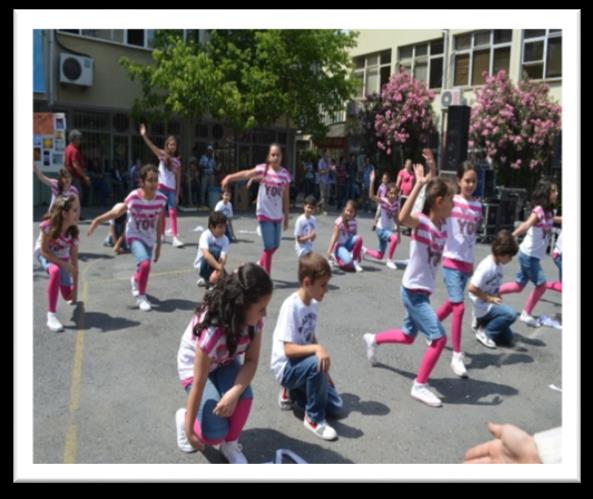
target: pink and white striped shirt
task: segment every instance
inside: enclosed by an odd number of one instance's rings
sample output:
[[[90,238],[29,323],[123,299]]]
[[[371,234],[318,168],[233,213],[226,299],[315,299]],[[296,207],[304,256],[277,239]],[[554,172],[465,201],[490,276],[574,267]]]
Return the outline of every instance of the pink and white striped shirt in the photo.
[[[410,258],[404,274],[402,283],[404,287],[412,291],[417,290],[425,291],[429,293],[433,293],[435,279],[437,270],[440,263],[445,243],[447,239],[447,229],[445,223],[439,228],[433,224],[429,217],[421,213],[416,213],[415,216],[419,218],[420,223],[412,232],[410,247]]]
[[[79,238],[74,238],[70,236],[65,236],[61,233],[57,239],[49,239],[48,248],[50,253],[57,258],[64,261],[70,261],[70,253],[72,246],[79,246]],[[40,254],[42,233],[47,235],[50,230],[50,220],[45,220],[40,223],[40,233],[36,243],[34,251],[36,255]]]
[[[471,272],[473,267],[475,243],[477,230],[482,218],[482,204],[476,199],[467,200],[462,196],[458,194],[454,196],[454,205],[450,216],[447,220],[447,233],[448,235],[443,255],[444,256],[443,267],[461,270],[465,272]]]
[[[60,194],[58,190],[58,179],[50,179],[50,187],[52,194],[52,196],[48,211],[51,210],[56,198]],[[79,198],[80,196],[78,189],[74,185],[70,185],[69,189],[66,192],[62,192],[61,195],[70,196],[75,196]]]
[[[336,219],[335,224],[338,228],[338,236],[334,247],[345,244],[349,239],[357,234],[357,221],[355,217],[351,219],[345,223],[342,218],[342,215]]]
[[[519,248],[522,253],[530,257],[542,259],[551,237],[553,226],[553,213],[545,213],[543,207],[537,206],[530,212],[536,214],[538,219],[535,225],[529,228],[526,235]]]
[[[227,347],[226,341],[226,337],[222,328],[214,326],[211,326],[202,330],[197,338],[193,336],[194,329],[204,315],[194,315],[183,334],[178,352],[177,359],[178,373],[181,383],[185,387],[192,383],[194,371],[193,370],[196,352],[198,347],[210,358],[209,373],[222,366],[228,365],[247,350],[252,341],[249,336],[249,331],[246,326],[242,332],[235,352],[231,355]],[[263,323],[261,320],[255,328],[255,334],[261,334],[263,327]]]
[[[256,180],[260,182],[258,193],[256,208],[256,217],[258,221],[282,221],[284,216],[283,211],[283,195],[285,188],[286,190],[293,179],[287,169],[280,167],[276,172],[272,167],[268,167],[266,172],[266,164],[260,164],[255,167],[257,173]]]
[[[399,198],[396,198],[392,204],[387,197],[378,197],[378,202],[380,209],[380,218],[377,224],[377,228],[381,229],[393,231],[396,229],[396,224],[395,220],[400,210],[400,203]]]
[[[142,189],[137,189],[129,193],[124,201],[128,210],[128,214],[126,228],[126,239],[129,245],[134,240],[139,240],[149,247],[154,247],[156,240],[157,225],[160,214],[166,204],[167,198],[161,193],[157,191],[154,198],[151,200],[144,199]]]

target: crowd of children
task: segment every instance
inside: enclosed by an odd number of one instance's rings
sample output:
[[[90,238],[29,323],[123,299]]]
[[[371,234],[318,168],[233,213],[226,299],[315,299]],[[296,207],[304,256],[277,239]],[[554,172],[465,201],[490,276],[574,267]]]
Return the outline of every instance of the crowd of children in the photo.
[[[279,385],[279,408],[303,410],[303,426],[321,439],[334,440],[339,436],[327,419],[343,415],[343,402],[329,373],[333,358],[315,333],[319,306],[327,292],[333,268],[362,272],[361,258],[384,262],[391,270],[396,268],[392,257],[401,238],[400,226],[411,229],[409,261],[402,278],[400,294],[405,313],[401,328],[363,335],[368,362],[376,365],[379,346],[389,344],[411,345],[420,332],[428,343],[411,388],[411,397],[436,408],[443,403],[428,385],[429,378],[448,340],[442,321],[451,314],[452,369],[459,377],[468,377],[461,342],[466,286],[472,306],[476,339],[487,348],[513,345],[511,326],[520,315],[502,302],[502,295],[522,291],[530,280],[535,286],[519,318],[531,326],[540,325],[531,313],[546,289],[562,292],[562,240],[559,236],[552,255],[560,273],[560,281],[548,282],[540,264],[554,224],[562,221],[552,213],[559,193],[554,183],[540,182],[535,190],[531,216],[512,233],[502,230],[496,236],[489,255],[474,268],[475,237],[482,217],[481,203],[472,197],[477,185],[477,172],[472,162],[464,161],[457,173],[457,185],[435,175],[433,155],[425,153],[430,172],[421,163],[405,170],[395,185],[386,174],[376,195],[374,169],[368,175],[368,197],[378,205],[374,227],[380,247],[376,250],[365,247],[358,231],[356,203],[347,200],[334,225],[325,257],[315,252],[317,199],[310,195],[305,198],[303,214],[295,221],[294,233],[299,289],[285,299],[280,309],[272,340],[271,370]],[[282,152],[279,144],[271,144],[265,164],[224,177],[222,199],[208,218],[208,228],[201,235],[194,263],[199,285],[208,288],[181,338],[177,359],[179,379],[188,396],[186,406],[176,412],[177,444],[185,452],[193,452],[215,444],[230,463],[247,463],[238,440],[252,408],[253,394],[250,385],[259,361],[264,317],[273,292],[271,276],[272,256],[279,247],[281,231],[288,228],[288,188],[292,175],[281,166]],[[159,160],[159,167],[147,164],[140,170],[138,186],[123,201],[93,220],[86,234],[91,235],[102,222],[113,221],[109,243],[117,254],[129,248],[137,263],[129,284],[140,311],[152,310],[146,295],[152,259],[159,261],[165,213],[170,217],[174,248],[184,246],[178,238],[176,208],[180,180],[175,138],[169,137],[161,150],[147,138],[143,124],[139,132]],[[71,304],[77,301],[79,195],[65,169],[56,182],[35,171],[41,180],[51,186],[54,195],[48,214],[41,223],[34,254],[49,275],[47,327],[54,332],[64,330],[56,315],[58,292]],[[259,183],[256,213],[264,246],[258,264],[247,263],[234,270],[226,270],[230,243],[237,241],[231,222],[233,215],[229,185],[235,181],[253,179]],[[429,299],[435,289],[437,269],[441,266],[448,299],[435,311]],[[518,252],[520,269],[515,282],[502,284],[503,269]],[[515,238],[527,233],[520,247]],[[405,192],[405,203],[400,208],[400,195]]]

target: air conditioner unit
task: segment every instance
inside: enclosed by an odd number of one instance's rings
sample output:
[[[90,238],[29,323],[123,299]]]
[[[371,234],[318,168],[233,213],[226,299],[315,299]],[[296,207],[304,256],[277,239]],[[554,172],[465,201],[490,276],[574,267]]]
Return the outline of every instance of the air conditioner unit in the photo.
[[[60,66],[60,82],[74,85],[87,86],[92,86],[93,82],[93,70],[94,62],[92,58],[65,53],[61,53],[59,62]]]
[[[463,93],[461,88],[455,88],[451,89],[445,90],[441,93],[441,108],[447,108],[452,105],[460,105],[464,104]]]

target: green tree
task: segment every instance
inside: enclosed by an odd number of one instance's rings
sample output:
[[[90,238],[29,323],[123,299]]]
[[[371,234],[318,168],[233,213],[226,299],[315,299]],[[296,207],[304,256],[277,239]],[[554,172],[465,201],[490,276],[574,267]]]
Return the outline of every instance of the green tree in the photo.
[[[322,121],[322,110],[330,113],[342,110],[343,104],[353,95],[354,82],[349,79],[351,68],[347,49],[355,45],[356,34],[332,30],[212,30],[209,42],[200,47],[192,42],[185,43],[179,35],[172,33],[157,36],[153,53],[154,64],[146,66],[125,59],[121,61],[133,79],[138,79],[142,83],[143,97],[135,102],[134,108],[137,113],[166,115],[172,113],[191,118],[198,118],[208,114],[230,125],[237,134],[256,126],[268,125],[284,117],[287,128],[290,124],[317,137],[324,135],[327,130]]]

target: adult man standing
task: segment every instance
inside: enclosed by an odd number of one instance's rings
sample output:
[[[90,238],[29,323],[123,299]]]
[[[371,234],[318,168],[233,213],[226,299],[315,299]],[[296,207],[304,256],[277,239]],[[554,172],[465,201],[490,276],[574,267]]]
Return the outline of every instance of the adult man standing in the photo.
[[[69,143],[64,152],[64,167],[70,172],[72,179],[72,184],[79,190],[81,205],[86,206],[88,201],[88,195],[90,184],[90,179],[85,173],[85,167],[80,150],[80,146],[82,134],[79,130],[73,129],[69,135]]]
[[[206,154],[202,155],[199,163],[201,175],[201,197],[200,197],[202,206],[208,206],[208,192],[209,188],[215,185],[214,178],[214,174],[218,167],[216,160],[214,157],[214,153],[212,145],[208,145]]]

